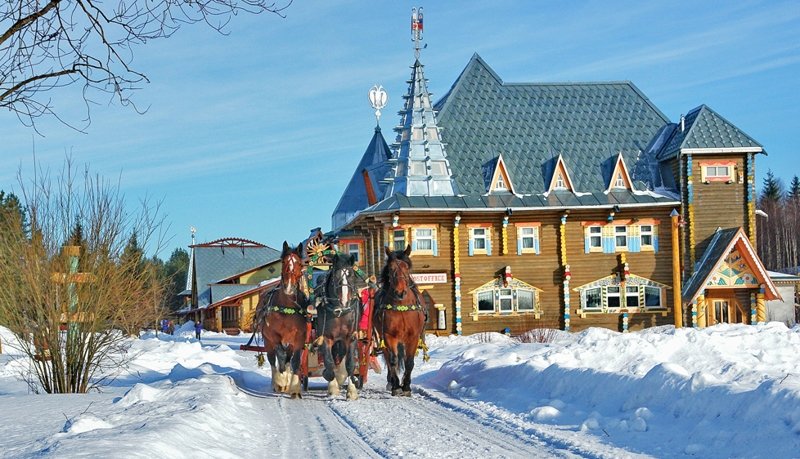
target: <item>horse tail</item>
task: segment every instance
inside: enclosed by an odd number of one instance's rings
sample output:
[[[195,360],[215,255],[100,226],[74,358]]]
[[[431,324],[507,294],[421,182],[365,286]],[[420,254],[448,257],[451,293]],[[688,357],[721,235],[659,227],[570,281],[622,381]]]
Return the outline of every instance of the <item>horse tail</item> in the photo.
[[[335,365],[339,365],[341,363],[347,352],[347,349],[343,340],[336,340],[333,344],[331,351]]]

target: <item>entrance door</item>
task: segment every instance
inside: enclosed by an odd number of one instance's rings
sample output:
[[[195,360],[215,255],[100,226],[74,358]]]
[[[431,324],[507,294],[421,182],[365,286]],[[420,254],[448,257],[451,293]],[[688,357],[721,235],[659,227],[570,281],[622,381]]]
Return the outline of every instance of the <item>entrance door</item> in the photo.
[[[730,310],[729,301],[725,300],[713,300],[713,305],[714,323],[730,323],[729,319],[730,315]]]
[[[719,323],[747,323],[747,316],[745,311],[741,307],[735,298],[718,298],[709,298],[707,301],[707,311],[706,309],[707,325],[713,325]]]

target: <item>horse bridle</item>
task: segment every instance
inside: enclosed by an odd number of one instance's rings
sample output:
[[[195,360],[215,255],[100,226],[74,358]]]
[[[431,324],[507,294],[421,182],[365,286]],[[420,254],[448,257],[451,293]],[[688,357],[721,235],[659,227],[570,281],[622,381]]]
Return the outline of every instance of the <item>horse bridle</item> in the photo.
[[[336,272],[341,275],[330,279],[326,279],[325,300],[323,303],[323,309],[331,313],[334,317],[338,318],[354,310],[358,299],[357,292],[354,283],[349,283],[349,278],[355,278],[354,273],[350,267],[348,267]],[[328,283],[334,283],[334,292],[342,292],[341,297],[345,298],[345,304],[343,304],[339,296],[328,297]],[[337,305],[333,308],[329,307],[331,305]],[[335,273],[329,272],[329,276]]]
[[[294,295],[299,286],[302,291],[302,281],[303,277],[302,268],[300,268],[299,277],[297,276],[296,271],[297,273],[296,267],[298,264],[302,265],[302,262],[297,254],[291,253],[285,263],[282,270],[282,279],[285,273],[289,273],[287,277],[297,277],[299,278],[292,282],[287,282],[287,285],[282,286],[286,295]]]

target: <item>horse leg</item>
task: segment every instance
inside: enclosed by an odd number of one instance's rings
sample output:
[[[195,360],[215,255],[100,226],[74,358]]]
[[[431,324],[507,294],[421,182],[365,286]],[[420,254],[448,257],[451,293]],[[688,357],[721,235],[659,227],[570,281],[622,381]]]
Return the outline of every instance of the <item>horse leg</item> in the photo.
[[[400,394],[400,386],[398,374],[398,369],[399,359],[397,343],[387,343],[387,348],[384,352],[385,358],[388,354],[388,361],[386,362],[388,369],[387,379],[388,383],[386,388],[391,391],[392,395],[395,396]]]
[[[347,390],[347,400],[356,400],[358,396],[354,374],[357,348],[355,340],[351,340],[347,347],[348,350],[345,364],[347,375],[350,379]]]
[[[292,399],[298,398],[302,398],[301,391],[300,377],[299,375],[303,349],[301,345],[299,349],[293,351],[290,362],[291,366],[291,372],[289,372],[287,384],[287,389],[290,394]]]
[[[267,349],[267,358],[271,368],[271,372],[272,386],[274,392],[280,392],[280,390],[282,373],[278,371],[278,368],[276,364],[276,352],[275,348]]]
[[[415,363],[414,358],[416,352],[411,351],[407,351],[405,356],[404,365],[405,369],[404,370],[402,385],[402,396],[411,396],[411,375]],[[416,340],[411,340],[404,346],[407,350],[412,349],[416,349],[417,344]]]
[[[326,381],[330,382],[335,379],[334,367],[334,363],[332,349],[332,341],[326,337],[321,348],[322,349],[324,366],[323,374],[322,374]]]
[[[291,380],[292,370],[289,364],[292,357],[287,346],[281,344],[276,347],[278,368],[280,374],[279,379],[279,391],[284,393],[288,392]]]

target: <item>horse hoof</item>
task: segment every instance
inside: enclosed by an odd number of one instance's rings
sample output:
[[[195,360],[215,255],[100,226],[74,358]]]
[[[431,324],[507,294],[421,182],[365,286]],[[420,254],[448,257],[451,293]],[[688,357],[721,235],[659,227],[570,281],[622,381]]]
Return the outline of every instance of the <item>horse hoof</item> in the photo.
[[[396,396],[404,394],[402,390],[398,388],[399,389],[392,389],[392,396]]]
[[[411,397],[412,393],[411,390],[403,390],[402,392],[402,396],[409,397]]]
[[[299,393],[295,393],[291,394],[291,399],[302,399],[302,395]]]

